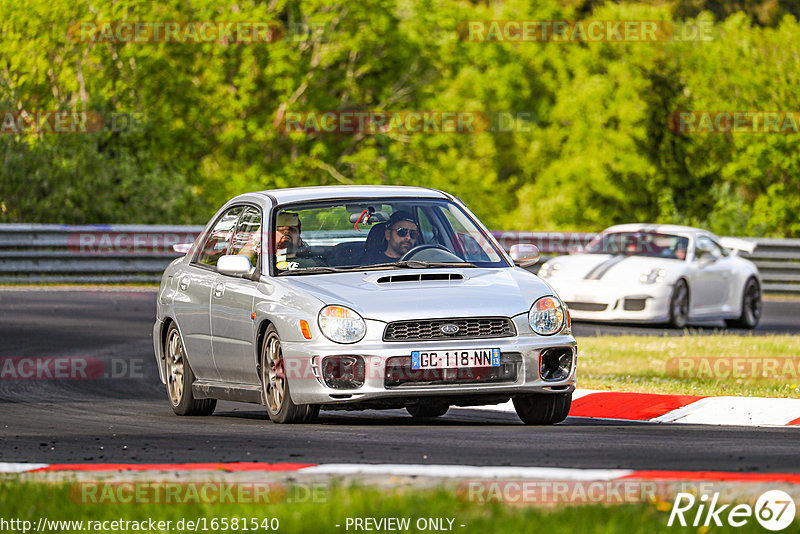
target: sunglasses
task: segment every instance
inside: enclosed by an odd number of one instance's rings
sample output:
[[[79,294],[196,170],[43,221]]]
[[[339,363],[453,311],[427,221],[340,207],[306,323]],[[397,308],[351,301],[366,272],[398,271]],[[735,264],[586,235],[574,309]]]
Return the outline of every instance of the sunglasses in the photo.
[[[392,230],[396,232],[399,237],[405,237],[410,235],[411,239],[417,240],[419,234],[417,230],[410,230],[407,228],[399,228]]]

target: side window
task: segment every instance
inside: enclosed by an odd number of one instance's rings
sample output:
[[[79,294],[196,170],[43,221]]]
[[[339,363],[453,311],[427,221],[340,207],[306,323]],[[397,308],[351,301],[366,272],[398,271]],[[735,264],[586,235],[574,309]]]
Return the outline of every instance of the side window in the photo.
[[[244,209],[240,206],[236,206],[226,211],[220,218],[209,233],[197,259],[196,262],[202,264],[216,267],[217,260],[226,253],[231,243],[235,227],[240,215]]]
[[[697,239],[697,248],[698,250],[696,256],[699,257],[705,253],[711,254],[716,259],[720,259],[727,255],[719,245],[709,238],[705,236],[699,236]]]
[[[255,266],[261,251],[261,229],[262,219],[260,210],[252,207],[247,207],[239,220],[229,253],[233,255],[245,255],[250,261],[251,265]]]

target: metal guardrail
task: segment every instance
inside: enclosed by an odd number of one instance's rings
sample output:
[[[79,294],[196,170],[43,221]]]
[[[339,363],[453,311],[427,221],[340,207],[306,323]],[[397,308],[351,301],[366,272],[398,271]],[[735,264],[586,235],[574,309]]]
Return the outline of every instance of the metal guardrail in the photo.
[[[173,244],[191,242],[202,230],[203,226],[95,225],[80,226],[29,224],[0,224],[0,283],[83,283],[158,282],[165,267],[178,256],[172,249]],[[756,263],[762,275],[765,291],[800,295],[800,239],[745,238],[757,244],[753,254],[741,253]],[[544,257],[565,254],[573,247],[585,245],[596,234],[568,232],[538,232],[496,231],[494,235],[507,251],[515,243],[535,243]]]

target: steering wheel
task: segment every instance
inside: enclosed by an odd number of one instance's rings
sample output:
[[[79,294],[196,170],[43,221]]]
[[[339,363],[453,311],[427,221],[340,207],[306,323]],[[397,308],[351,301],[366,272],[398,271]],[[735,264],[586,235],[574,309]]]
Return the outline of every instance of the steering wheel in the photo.
[[[436,250],[440,251],[439,256],[444,256],[443,259],[430,259],[424,261],[463,262],[462,258],[458,257],[445,247],[438,244],[422,244],[411,249],[402,256],[398,261],[408,261],[420,253],[429,250]],[[433,253],[435,257],[437,254]]]

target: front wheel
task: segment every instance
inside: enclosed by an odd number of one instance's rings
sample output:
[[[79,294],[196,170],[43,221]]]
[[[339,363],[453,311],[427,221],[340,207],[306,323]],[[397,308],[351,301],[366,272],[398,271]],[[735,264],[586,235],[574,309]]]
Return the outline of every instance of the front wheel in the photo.
[[[675,283],[670,301],[670,325],[676,328],[683,328],[686,324],[688,320],[689,310],[689,291],[686,283],[682,278]]]
[[[178,415],[196,416],[206,416],[212,414],[216,406],[216,399],[195,399],[193,395],[192,386],[195,378],[187,359],[185,350],[177,327],[174,323],[169,326],[164,347],[165,373],[167,393],[174,413]]]
[[[572,393],[563,393],[559,394],[537,394],[525,395],[514,397],[513,402],[516,411],[519,417],[525,424],[532,425],[549,425],[561,422],[567,417],[571,406]]]
[[[754,329],[758,324],[760,320],[762,303],[761,291],[758,283],[754,278],[749,278],[745,286],[743,292],[741,313],[738,319],[725,320],[727,327],[737,328]]]
[[[261,368],[262,398],[267,408],[268,416],[272,422],[281,424],[304,423],[312,422],[317,416],[319,412],[319,405],[298,405],[293,402],[290,395],[289,382],[286,376],[285,363],[282,352],[280,339],[274,326],[270,325],[265,332],[261,355]]]

